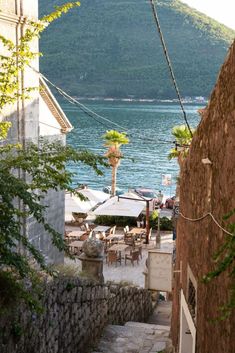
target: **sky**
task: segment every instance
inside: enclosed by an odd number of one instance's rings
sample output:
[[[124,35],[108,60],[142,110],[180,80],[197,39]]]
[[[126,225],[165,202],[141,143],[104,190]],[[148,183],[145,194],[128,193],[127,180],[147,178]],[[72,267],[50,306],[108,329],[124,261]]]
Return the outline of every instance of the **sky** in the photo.
[[[235,29],[235,0],[180,0],[183,2],[203,13],[204,13],[209,16],[231,28]]]

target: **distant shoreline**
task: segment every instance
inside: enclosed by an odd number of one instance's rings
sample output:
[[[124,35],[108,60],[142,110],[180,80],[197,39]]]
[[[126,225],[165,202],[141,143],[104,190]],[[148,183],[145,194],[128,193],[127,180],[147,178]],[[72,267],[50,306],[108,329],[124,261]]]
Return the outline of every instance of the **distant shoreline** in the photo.
[[[178,99],[163,99],[137,98],[123,98],[103,97],[73,97],[79,100],[91,101],[95,101],[120,102],[133,102],[154,103],[168,103],[166,104],[173,103],[179,103]],[[181,99],[184,104],[206,104],[208,103],[208,99],[204,97],[186,97]]]

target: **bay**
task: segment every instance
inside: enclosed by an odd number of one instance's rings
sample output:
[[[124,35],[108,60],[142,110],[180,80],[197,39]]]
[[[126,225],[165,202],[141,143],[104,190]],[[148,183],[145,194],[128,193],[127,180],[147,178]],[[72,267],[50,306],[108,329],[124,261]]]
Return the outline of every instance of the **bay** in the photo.
[[[174,160],[169,161],[168,156],[170,149],[174,147],[171,131],[174,126],[184,124],[183,116],[179,106],[171,103],[163,104],[153,102],[119,101],[87,101],[82,103],[87,106],[92,110],[115,123],[127,128],[130,135],[130,144],[121,147],[124,156],[118,169],[117,182],[117,186],[126,191],[129,189],[139,187],[147,187],[161,190],[167,194],[173,194],[176,186],[176,179],[179,172],[178,163]],[[75,148],[86,149],[103,156],[106,151],[102,137],[107,130],[112,129],[121,130],[105,121],[97,118],[95,120],[82,112],[78,107],[68,103],[62,104],[62,108],[72,124],[74,128],[67,136],[67,143]],[[78,167],[71,163],[67,165],[67,169],[77,174],[73,179],[74,186],[78,183],[87,185],[92,188],[102,190],[104,186],[111,185],[111,172],[110,168],[103,168],[104,176],[99,176],[90,168],[81,164]],[[196,127],[200,121],[200,117],[197,111],[202,108],[202,106],[190,104],[185,106],[187,116],[190,126]],[[172,178],[172,185],[167,187],[162,186],[162,174],[171,174]]]

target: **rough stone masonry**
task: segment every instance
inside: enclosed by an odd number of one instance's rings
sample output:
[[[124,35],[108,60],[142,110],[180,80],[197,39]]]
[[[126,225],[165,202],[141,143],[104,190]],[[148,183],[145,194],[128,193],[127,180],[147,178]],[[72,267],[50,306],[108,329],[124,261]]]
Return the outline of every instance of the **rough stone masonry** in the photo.
[[[15,316],[14,320],[7,321],[2,318],[0,320],[0,353],[86,353],[93,347],[96,341],[100,336],[104,327],[108,324],[117,324],[121,325],[128,321],[138,321],[142,322],[146,321],[152,311],[152,304],[150,292],[142,288],[125,285],[108,283],[104,285],[97,284],[90,280],[69,278],[60,278],[45,285],[42,303],[44,309],[43,314],[39,315],[31,313],[22,306]]]

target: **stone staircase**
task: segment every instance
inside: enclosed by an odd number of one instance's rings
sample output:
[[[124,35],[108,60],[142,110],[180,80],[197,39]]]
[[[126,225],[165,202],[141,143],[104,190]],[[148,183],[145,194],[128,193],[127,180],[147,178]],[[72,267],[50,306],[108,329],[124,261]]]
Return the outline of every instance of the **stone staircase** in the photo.
[[[96,348],[92,353],[150,353],[171,352],[171,341],[169,337],[170,329],[169,322],[170,324],[170,316],[171,306],[164,304],[157,307],[150,319],[151,323],[127,322],[124,326],[114,325],[108,325],[104,330],[101,338]],[[163,320],[164,324],[158,324]]]

